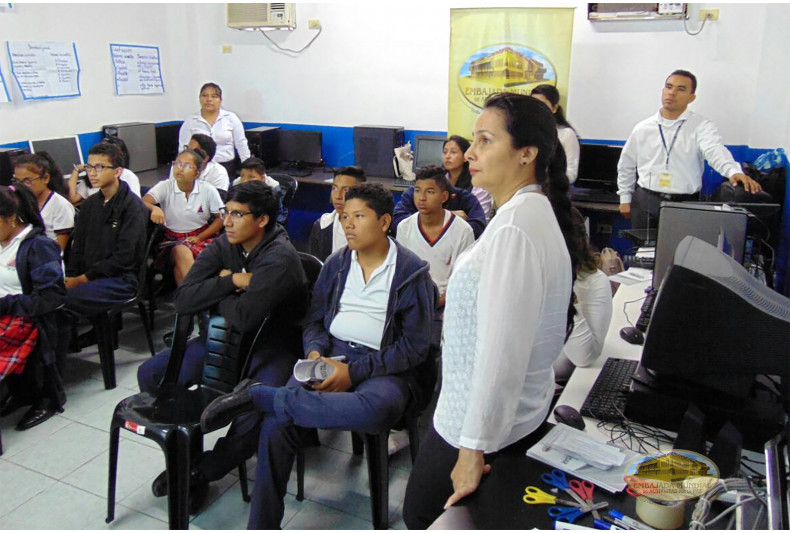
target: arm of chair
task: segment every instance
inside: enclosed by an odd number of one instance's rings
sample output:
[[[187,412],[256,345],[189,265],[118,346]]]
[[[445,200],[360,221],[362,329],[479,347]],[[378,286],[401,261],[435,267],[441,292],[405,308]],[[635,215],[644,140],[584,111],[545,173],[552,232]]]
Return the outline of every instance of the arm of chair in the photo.
[[[163,377],[160,386],[165,384],[176,383],[181,369],[185,352],[188,337],[192,330],[194,315],[190,314],[177,314],[175,320],[175,331],[167,366]]]

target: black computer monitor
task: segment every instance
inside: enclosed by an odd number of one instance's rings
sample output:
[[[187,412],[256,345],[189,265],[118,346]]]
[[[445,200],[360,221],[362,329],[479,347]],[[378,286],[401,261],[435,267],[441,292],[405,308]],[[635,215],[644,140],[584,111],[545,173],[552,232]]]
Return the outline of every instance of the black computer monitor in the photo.
[[[447,139],[446,137],[434,135],[415,135],[414,154],[414,170],[416,171],[428,165],[442,166],[443,162],[443,146]]]
[[[581,143],[578,176],[573,186],[581,188],[604,190],[613,193],[617,191],[617,167],[622,150],[622,146]]]
[[[58,166],[64,176],[67,176],[71,174],[75,165],[81,165],[84,161],[79,141],[77,135],[68,137],[44,140],[29,141],[30,149],[31,153],[44,151],[48,152]]]
[[[279,129],[278,131],[277,154],[277,158],[281,163],[298,164],[303,164],[315,166],[323,165],[322,148],[322,131],[293,130]]]

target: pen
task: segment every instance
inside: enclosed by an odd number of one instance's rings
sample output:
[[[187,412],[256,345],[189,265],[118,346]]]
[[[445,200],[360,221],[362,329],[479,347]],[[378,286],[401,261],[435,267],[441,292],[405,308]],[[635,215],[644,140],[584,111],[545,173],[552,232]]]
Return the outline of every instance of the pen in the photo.
[[[617,525],[611,524],[605,521],[595,519],[594,524],[595,528],[601,530],[622,530],[622,528]]]
[[[618,511],[614,510],[610,510],[609,514],[615,521],[619,525],[621,524],[629,528],[634,529],[648,530],[652,528],[641,522],[629,517]]]

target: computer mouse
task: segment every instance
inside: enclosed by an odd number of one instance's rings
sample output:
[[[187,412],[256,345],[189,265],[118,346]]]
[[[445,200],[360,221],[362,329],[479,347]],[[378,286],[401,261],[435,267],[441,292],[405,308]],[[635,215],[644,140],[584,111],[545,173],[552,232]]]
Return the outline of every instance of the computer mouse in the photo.
[[[631,344],[640,345],[644,345],[644,334],[640,330],[635,327],[629,327],[625,327],[620,330],[620,336],[627,342]]]
[[[566,405],[559,405],[554,409],[553,413],[558,423],[562,423],[579,430],[584,430],[585,424],[582,415],[573,407]]]

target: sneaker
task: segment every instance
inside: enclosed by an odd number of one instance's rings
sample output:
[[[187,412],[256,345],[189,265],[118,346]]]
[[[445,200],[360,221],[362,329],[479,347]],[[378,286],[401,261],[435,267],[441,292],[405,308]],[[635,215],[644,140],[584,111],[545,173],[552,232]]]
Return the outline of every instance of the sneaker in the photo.
[[[394,430],[390,432],[388,440],[388,454],[392,456],[409,445],[409,436],[408,431],[404,430]]]

